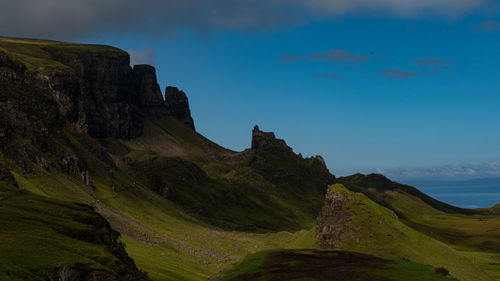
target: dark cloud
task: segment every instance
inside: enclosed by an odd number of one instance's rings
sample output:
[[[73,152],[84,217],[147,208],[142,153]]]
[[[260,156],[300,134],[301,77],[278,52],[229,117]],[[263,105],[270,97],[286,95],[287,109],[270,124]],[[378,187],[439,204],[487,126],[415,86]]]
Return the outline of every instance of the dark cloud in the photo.
[[[213,29],[265,29],[304,22],[308,20],[329,18],[345,14],[389,15],[402,18],[414,18],[431,14],[441,18],[455,18],[473,11],[479,11],[488,7],[489,0],[334,0],[194,0],[49,0],[0,0],[0,34],[12,36],[46,37],[55,38],[79,38],[105,32],[134,32],[144,34],[161,34],[170,33],[174,30],[187,28],[200,30]]]
[[[405,79],[415,77],[421,75],[421,73],[417,72],[409,72],[404,70],[398,69],[392,68],[394,69],[390,69],[382,70],[381,72],[384,77],[394,79]]]
[[[450,70],[452,64],[453,66],[454,62],[449,60],[440,59],[435,57],[428,57],[426,58],[422,58],[414,61],[413,64],[420,66],[429,66],[441,69],[442,70]]]
[[[359,54],[350,53],[343,50],[332,50],[322,53],[318,53],[309,55],[309,58],[314,61],[320,61],[320,60],[336,62],[337,63],[358,65],[362,63],[366,63],[368,60],[366,56]]]
[[[143,49],[139,50],[132,50],[130,49],[126,51],[130,54],[130,63],[132,66],[138,64],[145,64],[154,65],[154,58],[155,54],[154,50],[150,47],[144,47]]]
[[[281,57],[280,56],[280,61],[287,62],[295,62],[299,61],[304,58],[303,57],[302,55],[292,54],[288,54]]]
[[[316,77],[329,79],[336,80],[340,78],[338,77],[340,77],[338,73],[334,72],[329,72],[331,73],[325,73],[317,74]]]

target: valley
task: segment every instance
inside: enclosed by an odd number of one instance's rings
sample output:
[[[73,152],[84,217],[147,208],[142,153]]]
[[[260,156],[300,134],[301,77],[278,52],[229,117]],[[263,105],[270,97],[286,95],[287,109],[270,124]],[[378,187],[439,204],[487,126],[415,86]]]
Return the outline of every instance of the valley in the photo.
[[[463,209],[440,202],[411,187],[393,182],[381,175],[355,175],[338,179],[330,172],[321,156],[303,157],[272,133],[254,127],[248,149],[238,152],[223,148],[196,132],[186,93],[168,86],[163,93],[156,81],[155,68],[143,64],[131,68],[128,53],[113,47],[65,43],[54,41],[7,38],[0,39],[0,280],[44,280],[57,277],[65,267],[82,280],[288,280],[292,271],[296,280],[459,280],[465,281],[500,280],[500,213],[497,208],[481,209]]]

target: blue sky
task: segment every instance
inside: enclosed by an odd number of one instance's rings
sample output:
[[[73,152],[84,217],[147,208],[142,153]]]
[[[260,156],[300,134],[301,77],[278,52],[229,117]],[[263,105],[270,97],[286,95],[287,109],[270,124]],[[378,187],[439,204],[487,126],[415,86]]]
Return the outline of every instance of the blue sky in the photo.
[[[319,154],[324,157],[331,171],[339,176],[359,172],[382,172],[394,178],[429,177],[469,177],[492,176],[500,174],[500,110],[500,18],[493,1],[458,0],[414,1],[352,1],[316,0],[316,6],[298,1],[290,1],[298,4],[276,7],[268,1],[256,1],[255,6],[225,7],[230,1],[213,1],[218,4],[213,13],[230,13],[222,20],[201,16],[206,8],[199,8],[200,15],[190,20],[165,20],[160,16],[145,17],[135,28],[125,24],[126,19],[117,18],[117,26],[103,20],[101,28],[75,26],[75,34],[62,30],[53,36],[57,38],[117,46],[130,52],[133,62],[155,64],[161,88],[168,85],[177,86],[188,94],[197,131],[225,147],[239,151],[250,146],[252,126],[257,124],[264,130],[273,131],[296,151],[306,156]],[[292,9],[297,7],[307,9],[304,15]],[[19,35],[29,34],[20,29]]]

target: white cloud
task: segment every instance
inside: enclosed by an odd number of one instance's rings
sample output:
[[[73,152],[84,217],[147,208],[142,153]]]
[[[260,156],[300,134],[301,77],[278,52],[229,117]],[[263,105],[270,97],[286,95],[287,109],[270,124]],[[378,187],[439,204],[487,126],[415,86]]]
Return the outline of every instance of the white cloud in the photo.
[[[500,163],[496,162],[488,162],[490,163],[476,164],[452,164],[434,167],[401,168],[395,169],[385,169],[383,170],[378,168],[374,169],[375,172],[383,174],[391,178],[400,179],[409,179],[432,178],[475,178],[496,176],[500,175]]]
[[[155,54],[154,50],[150,47],[144,47],[143,49],[139,50],[127,50],[127,51],[130,55],[130,62],[131,66],[139,64],[145,64],[154,65],[154,56]]]

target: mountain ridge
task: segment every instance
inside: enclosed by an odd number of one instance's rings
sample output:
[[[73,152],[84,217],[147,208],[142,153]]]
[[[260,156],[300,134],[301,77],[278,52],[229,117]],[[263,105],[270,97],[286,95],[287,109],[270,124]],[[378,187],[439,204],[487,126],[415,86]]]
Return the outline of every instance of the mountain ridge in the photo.
[[[0,214],[4,205],[15,206],[17,199],[8,195],[19,190],[34,201],[22,201],[26,208],[39,201],[89,205],[108,221],[113,230],[122,232],[121,240],[140,270],[145,270],[153,280],[206,280],[235,265],[247,255],[263,250],[307,248],[320,249],[320,242],[315,235],[319,214],[325,206],[325,195],[333,184],[344,183],[347,192],[386,218],[386,212],[395,212],[399,218],[394,224],[414,237],[426,237],[430,244],[456,247],[457,241],[484,255],[483,241],[497,247],[494,210],[467,210],[448,205],[427,196],[412,187],[401,185],[379,175],[357,175],[337,179],[330,171],[321,156],[304,158],[273,133],[261,131],[257,125],[252,129],[251,148],[238,152],[223,148],[195,131],[186,94],[176,88],[166,87],[165,100],[157,82],[154,67],[146,65],[130,67],[128,53],[113,47],[24,39],[0,38]],[[434,223],[436,216],[451,221],[465,221],[485,227],[489,221],[488,233],[474,233],[450,238],[448,231],[458,232]],[[79,271],[81,262],[100,265],[105,254],[101,252],[83,259],[74,256],[56,255],[54,262]],[[454,263],[450,268],[455,274],[461,266],[470,266],[466,259],[453,249]],[[442,257],[425,260],[423,252],[411,256],[431,265],[425,268],[434,275],[432,266],[441,265]],[[30,265],[21,262],[16,268],[0,268],[0,274],[22,274]],[[43,228],[50,224],[52,218],[43,210],[53,210],[44,204],[38,213]],[[78,232],[77,216],[65,220],[68,232]],[[23,228],[40,227],[34,220],[21,220]],[[375,248],[367,238],[364,249],[351,247],[352,252]],[[386,248],[392,249],[397,246],[390,239],[383,239]],[[353,207],[356,212],[355,223],[367,214]],[[11,233],[0,233],[0,240],[13,239]],[[17,243],[30,242],[31,237],[19,237]],[[50,257],[50,252],[41,251],[37,255],[43,258]],[[117,279],[119,274],[107,267],[106,271]],[[318,258],[322,256],[305,254],[303,259]],[[8,256],[0,256],[0,262],[11,261]],[[496,275],[496,266],[491,267],[488,272]],[[421,219],[408,206],[420,211]],[[372,228],[383,234],[384,230],[379,226]],[[481,265],[488,266],[489,255]],[[341,227],[343,223],[334,223],[332,227]],[[69,251],[79,250],[68,246]]]

